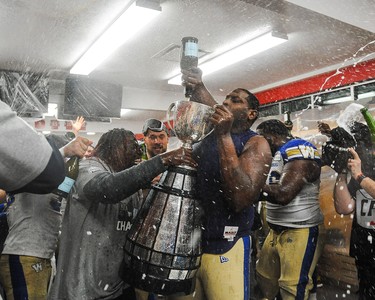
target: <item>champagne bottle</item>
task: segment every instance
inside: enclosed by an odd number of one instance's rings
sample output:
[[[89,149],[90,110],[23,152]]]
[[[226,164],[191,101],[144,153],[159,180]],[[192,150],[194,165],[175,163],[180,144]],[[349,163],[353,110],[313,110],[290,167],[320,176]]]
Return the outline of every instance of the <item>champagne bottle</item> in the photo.
[[[64,180],[53,193],[63,198],[67,198],[74,183],[78,176],[79,170],[79,157],[77,156],[72,156],[66,163],[65,167],[66,171],[66,175]]]
[[[142,154],[141,157],[142,161],[144,161],[148,160],[146,145],[143,141],[141,144],[140,142],[140,146]]]
[[[372,143],[375,145],[375,122],[374,118],[371,114],[366,107],[364,107],[360,110],[369,128],[371,136]]]
[[[180,66],[181,70],[188,70],[194,67],[198,67],[198,39],[194,37],[184,37],[181,41],[182,43],[180,55]],[[186,98],[190,98],[193,92],[191,87],[186,85],[185,90],[185,96]]]
[[[74,133],[72,132],[66,132],[65,135],[64,135],[67,140],[68,141],[70,142],[71,141],[76,137]]]
[[[290,118],[290,112],[288,111],[287,110],[284,114],[284,122],[285,126],[288,128],[290,135],[291,133],[291,131],[293,127],[293,123]]]

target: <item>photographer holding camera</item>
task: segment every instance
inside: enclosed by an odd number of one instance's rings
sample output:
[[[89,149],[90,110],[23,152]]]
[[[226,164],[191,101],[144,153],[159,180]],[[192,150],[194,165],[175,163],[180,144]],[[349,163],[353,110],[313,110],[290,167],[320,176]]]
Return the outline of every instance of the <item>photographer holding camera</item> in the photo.
[[[355,141],[355,148],[350,146],[347,150],[347,155],[345,160],[338,161],[331,165],[338,173],[334,190],[334,203],[336,212],[345,215],[354,213],[354,217],[352,227],[350,245],[350,256],[354,257],[357,269],[359,282],[359,300],[375,299],[375,242],[375,201],[375,169],[373,154],[374,146],[371,141],[371,136],[368,126],[358,122],[354,122],[353,126],[351,126],[350,131]],[[322,134],[326,134],[327,132],[333,136],[339,127],[332,130],[324,123],[320,123],[319,128]],[[351,177],[348,183],[347,175],[349,171]],[[344,137],[339,143],[347,143]],[[330,141],[335,145],[335,138]],[[345,166],[337,168],[338,165]],[[341,147],[336,144],[337,148]]]

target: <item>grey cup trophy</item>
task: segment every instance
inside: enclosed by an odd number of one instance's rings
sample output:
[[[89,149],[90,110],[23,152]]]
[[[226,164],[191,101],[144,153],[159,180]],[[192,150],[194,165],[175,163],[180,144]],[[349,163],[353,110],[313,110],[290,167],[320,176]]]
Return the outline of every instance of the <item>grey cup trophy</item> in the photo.
[[[186,295],[194,292],[195,282],[195,276],[200,264],[202,252],[201,247],[201,228],[202,210],[196,196],[195,186],[197,175],[196,169],[182,165],[171,167],[165,171],[157,184],[153,185],[137,217],[127,234],[127,238],[124,248],[124,280],[136,288],[162,295]],[[214,129],[209,120],[215,109],[199,103],[188,101],[178,101],[171,104],[167,113],[168,120],[173,118],[175,135],[183,142],[183,147],[191,148],[193,143],[201,140]]]
[[[214,108],[200,103],[191,101],[184,100],[182,101],[176,101],[170,105],[167,111],[167,117],[168,123],[172,118],[173,122],[173,131],[179,140],[183,142],[183,147],[191,149],[192,148],[192,144],[201,140],[206,136],[213,130],[213,126],[209,120],[214,112]],[[170,126],[172,128],[171,123]]]

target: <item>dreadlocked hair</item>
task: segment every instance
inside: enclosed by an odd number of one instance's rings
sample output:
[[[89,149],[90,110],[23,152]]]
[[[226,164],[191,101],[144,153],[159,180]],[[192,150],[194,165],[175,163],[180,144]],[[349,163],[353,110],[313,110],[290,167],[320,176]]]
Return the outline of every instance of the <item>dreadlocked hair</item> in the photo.
[[[93,156],[95,156],[101,159],[107,164],[116,172],[123,170],[126,163],[124,154],[126,151],[126,141],[134,139],[134,135],[131,131],[123,129],[116,128],[109,131],[102,135],[98,142],[97,146],[95,148]]]

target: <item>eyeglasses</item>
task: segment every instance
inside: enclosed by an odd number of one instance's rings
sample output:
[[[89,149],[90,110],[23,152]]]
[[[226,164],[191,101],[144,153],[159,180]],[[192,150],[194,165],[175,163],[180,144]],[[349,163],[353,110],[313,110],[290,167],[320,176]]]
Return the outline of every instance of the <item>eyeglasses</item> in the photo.
[[[162,131],[166,131],[166,126],[160,121],[156,119],[147,119],[145,123],[142,131],[145,136],[148,130],[159,132]]]

